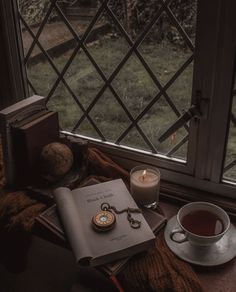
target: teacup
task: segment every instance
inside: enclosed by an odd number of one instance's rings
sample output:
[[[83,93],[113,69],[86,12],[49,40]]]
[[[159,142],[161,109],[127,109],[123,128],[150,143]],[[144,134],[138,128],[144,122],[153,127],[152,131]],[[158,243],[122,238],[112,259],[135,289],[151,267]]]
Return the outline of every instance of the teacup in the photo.
[[[182,243],[187,241],[191,244],[201,246],[209,246],[216,242],[220,240],[228,230],[230,226],[230,221],[229,217],[225,211],[221,208],[213,204],[206,202],[194,202],[185,205],[178,211],[177,216],[177,221],[180,227],[180,228],[173,230],[170,235],[171,239],[177,243]],[[181,237],[175,236],[181,233]]]

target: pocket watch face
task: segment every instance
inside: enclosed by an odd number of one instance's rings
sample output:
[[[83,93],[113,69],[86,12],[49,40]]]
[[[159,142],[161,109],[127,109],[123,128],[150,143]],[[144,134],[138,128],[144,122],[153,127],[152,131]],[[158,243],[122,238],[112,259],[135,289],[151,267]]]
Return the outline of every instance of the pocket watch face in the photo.
[[[116,221],[115,215],[111,212],[107,211],[102,211],[93,216],[92,221],[93,226],[96,230],[101,231],[105,231],[110,230],[113,228]]]

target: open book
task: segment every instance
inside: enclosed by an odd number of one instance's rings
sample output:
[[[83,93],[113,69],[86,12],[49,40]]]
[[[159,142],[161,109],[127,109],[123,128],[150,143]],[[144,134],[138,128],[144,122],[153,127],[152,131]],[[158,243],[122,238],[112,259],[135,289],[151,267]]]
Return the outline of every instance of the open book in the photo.
[[[101,204],[106,202],[120,210],[128,207],[137,208],[137,206],[122,180],[120,179],[81,188],[72,191],[67,188],[59,188],[54,191],[54,194],[58,209],[60,215],[68,238],[70,242],[72,249],[78,263],[82,265],[98,266],[123,258],[133,255],[142,251],[146,250],[154,244],[155,236],[141,213],[131,215],[136,219],[141,221],[141,226],[138,230],[131,227],[127,219],[127,213],[117,214],[115,227],[111,230],[106,232],[97,232],[93,229],[91,221],[93,216],[100,211]]]
[[[65,234],[61,221],[58,215],[56,204],[54,204],[47,209],[36,218],[37,229],[40,233],[41,238],[43,236],[48,240],[60,245],[64,247],[68,247],[68,243]],[[142,211],[145,218],[150,227],[155,235],[165,226],[167,220],[165,216],[158,213],[155,210],[144,208],[143,207]],[[125,268],[128,262],[133,256],[126,258],[103,265],[98,267],[100,271],[104,273],[108,277],[116,275]],[[93,179],[93,183],[90,184],[100,183]]]

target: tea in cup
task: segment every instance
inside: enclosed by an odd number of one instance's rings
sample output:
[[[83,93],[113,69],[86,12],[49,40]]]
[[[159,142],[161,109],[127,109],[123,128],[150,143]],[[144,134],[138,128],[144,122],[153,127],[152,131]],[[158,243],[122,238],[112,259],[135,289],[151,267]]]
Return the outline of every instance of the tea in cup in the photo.
[[[188,241],[194,245],[204,246],[208,246],[216,242],[221,239],[228,230],[230,226],[230,221],[229,217],[225,211],[221,208],[213,204],[206,202],[194,202],[184,205],[178,212],[177,217],[177,221],[180,227],[180,228],[173,230],[170,235],[171,239],[176,242],[180,243]],[[182,234],[181,238],[175,235]]]

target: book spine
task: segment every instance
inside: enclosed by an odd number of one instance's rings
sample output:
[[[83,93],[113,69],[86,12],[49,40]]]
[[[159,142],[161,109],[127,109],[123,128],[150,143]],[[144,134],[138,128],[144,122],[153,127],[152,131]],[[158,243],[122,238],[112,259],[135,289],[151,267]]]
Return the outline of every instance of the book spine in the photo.
[[[2,121],[2,128],[1,132],[2,138],[2,143],[3,157],[4,167],[6,182],[7,185],[11,185],[14,183],[15,179],[15,174],[16,170],[15,167],[15,163],[13,155],[13,146],[12,139],[10,122],[6,120],[4,121]]]
[[[29,178],[30,174],[29,167],[27,160],[27,153],[28,151],[26,141],[26,137],[17,129],[11,128],[11,135],[12,149],[13,153],[12,155],[14,163],[14,176],[13,174],[14,183],[16,183],[20,185],[24,184]]]

